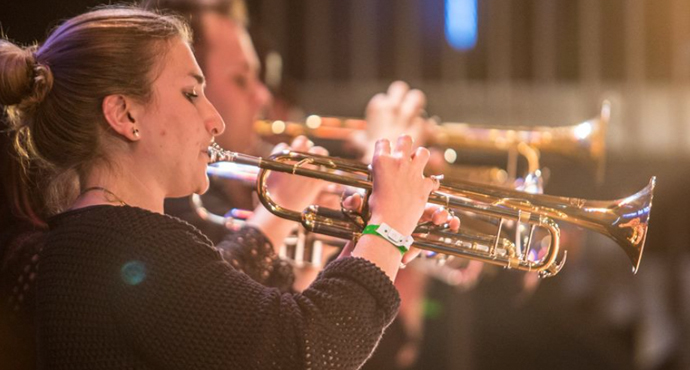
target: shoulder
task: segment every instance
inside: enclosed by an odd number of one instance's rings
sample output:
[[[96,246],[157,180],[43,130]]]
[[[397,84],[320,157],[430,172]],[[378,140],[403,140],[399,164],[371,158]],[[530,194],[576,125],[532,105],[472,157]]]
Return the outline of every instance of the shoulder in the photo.
[[[207,252],[217,253],[208,238],[193,226],[177,218],[145,210],[137,207],[105,206],[94,206],[66,212],[56,216],[49,220],[50,230],[46,244],[52,248],[67,245],[71,248],[85,247],[93,248],[94,244],[118,252],[155,253],[162,249],[168,251],[196,246]]]

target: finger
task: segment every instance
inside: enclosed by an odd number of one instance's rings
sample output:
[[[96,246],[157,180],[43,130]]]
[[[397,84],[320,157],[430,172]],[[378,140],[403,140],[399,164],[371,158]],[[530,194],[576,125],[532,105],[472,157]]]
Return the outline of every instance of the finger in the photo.
[[[403,257],[401,262],[404,266],[408,264],[416,258],[421,252],[421,250],[415,247],[412,247],[409,251],[405,253]]]
[[[430,177],[426,177],[424,180],[424,191],[430,194],[437,190],[438,188],[438,183],[435,181]]]
[[[375,115],[379,113],[381,109],[385,104],[387,99],[386,95],[383,93],[378,93],[371,98],[366,108],[365,115],[370,116]]]
[[[282,143],[277,144],[272,150],[271,154],[276,154],[283,151],[288,150],[289,148],[288,144],[284,143],[280,142]]]
[[[440,184],[441,180],[443,177],[443,175],[432,175],[430,176],[425,178],[426,184],[428,184],[429,187],[430,185],[430,192],[436,191],[440,188]]]
[[[349,257],[354,249],[355,243],[352,241],[348,241],[346,245],[343,248],[338,258]]]
[[[309,148],[308,153],[320,155],[325,156],[329,155],[328,154],[328,150],[323,147],[319,146],[314,146]]]
[[[421,167],[421,170],[425,168],[429,160],[431,155],[430,151],[426,148],[422,147],[418,147],[414,152],[412,156],[413,164],[418,167]]]
[[[447,210],[443,208],[437,210],[437,211],[433,213],[431,220],[435,225],[441,225],[449,221],[448,218],[449,218],[449,214]]]
[[[444,156],[444,152],[436,148],[431,148],[433,149],[429,149],[430,153],[430,157],[425,168],[430,170],[434,169],[435,170],[442,170],[447,166],[447,162]]]
[[[405,122],[407,127],[411,126],[415,121],[415,119],[420,117],[422,110],[426,104],[426,98],[424,93],[419,90],[415,89],[408,92],[404,97],[401,103],[400,113],[398,119],[403,122]]]
[[[412,136],[415,142],[419,146],[424,146],[427,141],[433,136],[429,134],[429,131],[426,126],[428,126],[427,121],[419,117],[414,117],[410,122],[407,127],[406,132]]]
[[[456,216],[451,218],[450,219],[448,223],[449,225],[449,229],[453,231],[458,231],[460,227],[461,223],[460,219]]]
[[[387,139],[380,139],[376,141],[375,148],[375,156],[382,155],[390,155],[391,153],[391,148],[390,141]]]
[[[395,108],[400,107],[406,95],[410,88],[408,84],[402,81],[395,81],[389,86],[387,94],[388,94],[388,100],[391,105],[391,107]]]
[[[356,193],[352,195],[347,197],[343,200],[343,207],[344,207],[349,210],[359,210],[362,204],[362,198],[360,194]]]
[[[484,268],[484,263],[481,262],[476,260],[470,260],[467,265],[465,269],[465,271],[469,273],[471,277],[475,278],[476,279]]]
[[[421,222],[425,222],[431,220],[434,214],[439,211],[444,209],[444,207],[438,205],[432,204],[427,204],[420,220]]]
[[[308,150],[308,141],[309,141],[307,137],[303,135],[299,135],[292,140],[291,147],[292,149],[298,151],[304,151]]]
[[[411,158],[412,152],[413,143],[412,138],[408,135],[402,135],[398,137],[396,144],[395,152],[400,153],[403,158]]]

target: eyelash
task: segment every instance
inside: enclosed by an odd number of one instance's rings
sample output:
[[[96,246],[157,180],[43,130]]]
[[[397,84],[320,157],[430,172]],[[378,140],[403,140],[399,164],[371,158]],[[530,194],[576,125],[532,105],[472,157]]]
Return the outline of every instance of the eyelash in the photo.
[[[191,92],[184,92],[185,97],[191,102],[193,102],[194,99],[198,97],[198,95],[195,90]]]

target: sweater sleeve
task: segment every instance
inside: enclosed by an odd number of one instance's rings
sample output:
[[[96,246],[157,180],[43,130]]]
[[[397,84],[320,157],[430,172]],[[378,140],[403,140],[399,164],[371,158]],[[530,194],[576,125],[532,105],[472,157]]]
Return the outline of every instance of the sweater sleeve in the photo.
[[[243,227],[237,232],[228,234],[222,242],[217,245],[223,257],[227,261],[236,269],[247,274],[251,278],[263,285],[277,288],[283,292],[291,292],[295,277],[292,268],[288,262],[279,258],[275,252],[273,246],[260,230],[252,227]]]
[[[372,352],[386,326],[390,324],[399,307],[399,295],[383,271],[364,259],[349,257],[335,261],[324,269],[310,287],[300,294],[281,293],[278,289],[263,286],[221,258],[221,254],[197,240],[192,244],[189,237],[169,232],[154,238],[161,248],[131,248],[121,256],[123,265],[127,261],[137,261],[136,279],[118,279],[112,296],[113,312],[124,337],[145,361],[158,368],[175,369],[228,369],[354,369],[359,368]]]

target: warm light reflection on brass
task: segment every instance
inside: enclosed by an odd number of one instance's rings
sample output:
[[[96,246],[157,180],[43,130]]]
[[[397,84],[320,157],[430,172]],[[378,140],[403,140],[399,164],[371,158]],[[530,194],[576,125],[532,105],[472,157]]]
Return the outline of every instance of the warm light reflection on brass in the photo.
[[[449,163],[456,163],[458,150],[466,151],[507,152],[510,157],[507,170],[510,180],[517,179],[517,155],[522,155],[528,162],[528,173],[540,168],[540,155],[544,153],[560,155],[593,164],[596,171],[596,178],[600,183],[603,178],[605,159],[605,143],[607,126],[610,119],[610,102],[604,101],[598,116],[587,121],[567,126],[508,126],[475,124],[451,122],[443,122],[433,127],[426,138],[426,145],[444,149],[444,158]],[[286,127],[278,132],[273,127],[274,121],[255,121],[255,130],[260,136],[285,135],[293,137],[303,135],[316,139],[349,140],[355,132],[366,130],[366,121],[359,119],[320,116],[312,115],[307,118],[306,122],[279,122]],[[447,177],[454,177],[449,172]]]
[[[647,186],[633,196],[611,201],[600,201],[527,193],[515,190],[466,182],[442,183],[440,189],[430,195],[429,202],[455,210],[496,218],[498,225],[497,235],[477,234],[469,231],[451,232],[447,230],[417,229],[422,235],[415,238],[415,246],[425,250],[478,260],[484,262],[525,271],[538,271],[541,277],[555,276],[563,265],[563,261],[556,261],[560,256],[559,228],[555,220],[575,224],[602,234],[617,242],[631,260],[634,273],[638,270],[643,250],[652,202],[655,180],[654,176]],[[292,210],[284,208],[271,199],[266,183],[266,179],[271,170],[315,178],[369,191],[372,187],[368,165],[355,161],[288,151],[276,154],[267,159],[226,151],[215,144],[209,148],[210,162],[228,161],[254,166],[261,168],[257,182],[257,190],[262,204],[273,213],[281,217],[301,223],[307,230],[346,239],[358,236],[363,225],[345,215],[333,216],[340,211],[322,209],[318,206],[311,206],[304,210]],[[530,236],[522,250],[506,239],[501,237],[501,226],[507,221],[530,225]],[[544,230],[548,235],[548,246],[538,260],[531,259],[531,240],[534,229]]]

